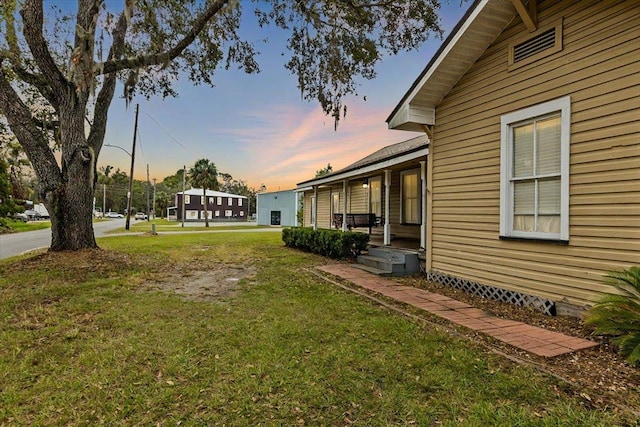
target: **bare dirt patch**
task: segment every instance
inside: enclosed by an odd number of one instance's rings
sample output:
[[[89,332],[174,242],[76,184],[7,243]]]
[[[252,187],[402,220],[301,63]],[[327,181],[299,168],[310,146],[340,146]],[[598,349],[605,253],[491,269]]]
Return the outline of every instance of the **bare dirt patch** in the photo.
[[[254,267],[229,264],[218,264],[209,267],[207,270],[198,270],[179,273],[171,272],[167,272],[159,279],[148,282],[147,285],[150,289],[157,289],[165,291],[171,291],[184,296],[189,300],[204,301],[214,301],[234,296],[239,291],[239,282],[243,279],[253,279],[256,273]]]

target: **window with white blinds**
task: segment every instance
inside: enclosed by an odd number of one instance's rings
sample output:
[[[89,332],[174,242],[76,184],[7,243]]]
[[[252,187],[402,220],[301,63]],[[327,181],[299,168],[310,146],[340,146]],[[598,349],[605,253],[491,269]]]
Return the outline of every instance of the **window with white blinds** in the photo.
[[[566,97],[502,116],[501,199],[501,235],[511,237],[568,240],[568,181],[570,118],[570,98]]]
[[[419,178],[420,170],[417,169],[409,171],[405,171],[401,173],[402,180],[401,178],[402,209],[401,213],[402,223],[411,224],[420,224],[420,191]]]

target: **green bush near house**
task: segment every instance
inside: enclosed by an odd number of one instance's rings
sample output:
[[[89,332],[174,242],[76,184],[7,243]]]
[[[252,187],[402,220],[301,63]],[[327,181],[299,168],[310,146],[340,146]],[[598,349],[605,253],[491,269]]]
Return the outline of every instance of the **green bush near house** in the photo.
[[[605,282],[617,288],[621,294],[607,296],[591,308],[585,320],[587,324],[595,326],[594,335],[606,335],[613,336],[612,341],[619,346],[620,352],[631,365],[640,366],[640,266],[635,266],[621,271],[609,272],[605,277]]]
[[[369,240],[369,235],[367,234],[352,232],[345,232],[327,229],[317,230],[301,227],[283,228],[282,237],[285,246],[302,250],[314,253],[336,259],[341,259],[352,258],[356,256],[367,247]]]

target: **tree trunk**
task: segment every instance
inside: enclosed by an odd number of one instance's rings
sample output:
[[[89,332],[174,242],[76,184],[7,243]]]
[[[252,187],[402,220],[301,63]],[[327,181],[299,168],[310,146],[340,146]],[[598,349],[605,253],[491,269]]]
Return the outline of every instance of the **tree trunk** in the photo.
[[[50,214],[51,220],[51,251],[76,250],[86,248],[97,248],[95,239],[92,220],[93,216],[93,187],[88,179],[83,176],[68,176],[68,181],[63,183],[57,190],[45,196],[44,202]]]
[[[41,196],[50,213],[52,238],[50,251],[74,250],[97,247],[93,227],[93,201],[96,177],[96,153],[87,145],[84,127],[84,113],[82,108],[62,108],[61,118],[67,126],[61,127],[62,149],[62,159],[61,178],[53,191],[45,191]]]
[[[205,219],[205,227],[209,227],[208,211],[207,208],[206,186],[204,186],[203,193],[203,199],[204,203],[203,203]]]

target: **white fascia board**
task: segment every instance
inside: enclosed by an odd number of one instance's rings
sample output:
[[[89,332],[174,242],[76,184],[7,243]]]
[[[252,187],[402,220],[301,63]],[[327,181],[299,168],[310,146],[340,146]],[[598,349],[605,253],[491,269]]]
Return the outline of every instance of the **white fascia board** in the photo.
[[[292,190],[295,192],[303,192],[310,191],[314,188],[311,186],[305,186],[307,187],[302,187]]]
[[[433,74],[441,65],[455,45],[456,45],[488,3],[488,0],[483,0],[474,10],[464,23],[450,42],[441,53],[420,82],[414,89],[407,99],[408,103],[413,99],[426,83],[431,78]]]
[[[442,64],[455,46],[487,5],[489,0],[482,0],[465,21],[454,36],[442,51],[420,81],[414,88],[412,92],[407,96],[404,104],[389,121],[388,127],[391,129],[397,128],[410,121],[411,102],[432,77],[434,73]],[[430,106],[434,112],[434,123],[424,123],[427,124],[435,124],[435,105]]]
[[[323,178],[310,182],[305,183],[306,187],[303,187],[307,190],[300,188],[296,191],[303,191],[310,190],[315,186],[343,181],[343,180],[368,174],[372,172],[389,168],[402,163],[424,157],[429,154],[429,148],[424,148],[414,152],[409,153],[383,161],[342,173],[335,174],[329,177]]]

